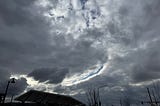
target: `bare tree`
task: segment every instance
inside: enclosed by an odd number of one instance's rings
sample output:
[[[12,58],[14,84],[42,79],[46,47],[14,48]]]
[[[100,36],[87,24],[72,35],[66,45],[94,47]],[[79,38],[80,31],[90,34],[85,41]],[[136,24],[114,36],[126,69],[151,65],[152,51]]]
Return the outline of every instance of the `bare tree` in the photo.
[[[87,98],[88,106],[101,106],[101,102],[99,93],[99,89],[93,88],[89,88],[87,92],[86,93]]]
[[[159,81],[155,82],[153,80],[153,93],[155,93],[155,97],[158,97],[156,98],[160,100],[160,82]]]
[[[126,106],[131,106],[131,101],[129,97],[127,96],[126,95],[123,99],[123,105]]]

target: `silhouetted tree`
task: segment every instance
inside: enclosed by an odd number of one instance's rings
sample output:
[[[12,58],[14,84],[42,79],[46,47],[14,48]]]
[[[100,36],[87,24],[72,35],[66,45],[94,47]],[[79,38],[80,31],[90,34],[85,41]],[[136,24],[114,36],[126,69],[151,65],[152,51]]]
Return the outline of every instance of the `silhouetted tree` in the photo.
[[[87,98],[88,106],[101,106],[101,102],[99,93],[99,89],[93,88],[89,88],[87,92],[86,93]]]
[[[126,97],[124,97],[123,100],[123,106],[131,106],[131,103],[130,98]]]

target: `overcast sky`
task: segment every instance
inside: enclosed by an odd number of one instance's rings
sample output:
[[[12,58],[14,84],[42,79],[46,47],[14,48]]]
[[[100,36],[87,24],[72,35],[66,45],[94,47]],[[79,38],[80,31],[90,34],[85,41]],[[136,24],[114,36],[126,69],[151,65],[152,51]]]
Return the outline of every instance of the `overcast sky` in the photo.
[[[92,86],[97,87],[108,84],[107,86],[101,89],[100,94],[102,97],[103,104],[113,104],[119,102],[120,98],[127,96],[132,101],[137,101],[136,99],[145,99],[146,95],[146,86],[151,86],[153,81],[158,81],[160,77],[160,7],[160,0],[0,0],[0,91],[3,92],[6,85],[6,81],[11,77],[15,77],[17,81],[16,85],[11,84],[9,95],[16,95],[32,89],[40,90],[50,92],[54,92],[62,94],[72,95],[80,100],[85,102],[85,91]],[[135,97],[140,96],[139,98]]]

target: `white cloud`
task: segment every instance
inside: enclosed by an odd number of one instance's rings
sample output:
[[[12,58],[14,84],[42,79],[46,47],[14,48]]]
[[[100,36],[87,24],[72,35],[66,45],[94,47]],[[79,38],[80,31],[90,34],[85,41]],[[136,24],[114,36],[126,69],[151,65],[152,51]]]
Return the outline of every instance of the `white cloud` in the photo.
[[[104,63],[106,64],[97,64],[94,66],[90,68],[82,73],[78,73],[73,75],[69,77],[67,77],[62,81],[61,85],[64,86],[71,86],[84,82],[89,80],[96,76],[101,74],[102,72],[103,74],[104,69],[105,71],[108,65],[108,63]]]

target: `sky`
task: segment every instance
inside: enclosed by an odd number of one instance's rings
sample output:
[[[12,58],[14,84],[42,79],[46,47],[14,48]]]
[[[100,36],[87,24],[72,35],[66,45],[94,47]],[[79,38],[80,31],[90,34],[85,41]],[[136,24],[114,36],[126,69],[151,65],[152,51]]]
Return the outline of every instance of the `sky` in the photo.
[[[94,87],[97,88],[101,86],[106,85],[105,87],[101,88],[100,93],[103,105],[118,103],[121,98],[127,97],[133,102],[146,99],[146,86],[153,86],[153,82],[158,83],[160,76],[160,34],[160,13],[159,15],[160,7],[160,0],[79,0],[0,0],[0,91],[3,92],[7,81],[14,76],[16,79],[16,83],[10,85],[10,87],[8,95],[18,95],[32,89],[49,92],[70,95],[84,102],[86,101],[85,96],[86,89]]]

